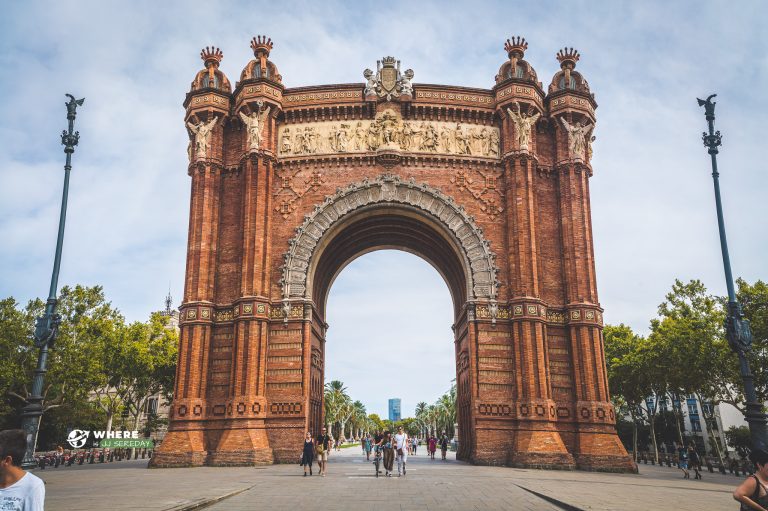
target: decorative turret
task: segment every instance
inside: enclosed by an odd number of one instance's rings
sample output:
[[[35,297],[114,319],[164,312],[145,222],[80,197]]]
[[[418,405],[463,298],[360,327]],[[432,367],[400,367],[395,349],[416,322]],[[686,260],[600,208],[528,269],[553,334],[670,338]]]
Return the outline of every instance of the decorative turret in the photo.
[[[193,91],[202,89],[211,88],[228,93],[231,92],[231,86],[229,81],[222,71],[219,70],[220,63],[223,58],[223,53],[219,48],[211,46],[212,47],[205,47],[201,52],[201,58],[204,63],[205,69],[198,72],[191,85],[191,90]]]
[[[254,53],[254,58],[245,68],[242,72],[240,79],[241,81],[253,79],[267,79],[278,83],[282,83],[282,77],[278,72],[277,68],[268,58],[273,46],[271,39],[266,36],[257,36],[252,38],[250,46]]]
[[[556,162],[577,162],[584,165],[588,165],[592,155],[591,144],[594,139],[593,132],[596,120],[595,115],[596,104],[587,82],[579,72],[575,71],[576,64],[580,58],[579,52],[573,48],[566,47],[557,52],[556,57],[560,64],[561,70],[555,74],[549,87],[547,98],[549,106],[550,123],[559,131],[556,140]]]
[[[588,84],[581,74],[574,71],[577,62],[580,58],[578,51],[573,48],[569,48],[565,47],[556,54],[556,58],[560,62],[561,70],[555,74],[549,88],[550,93],[560,90],[568,89],[586,93],[590,93]]]
[[[513,36],[505,41],[504,48],[508,55],[509,59],[501,67],[495,79],[497,84],[501,83],[513,78],[519,80],[536,83],[541,86],[537,78],[536,72],[528,62],[523,60],[525,51],[528,47],[528,44],[524,38],[519,36]]]

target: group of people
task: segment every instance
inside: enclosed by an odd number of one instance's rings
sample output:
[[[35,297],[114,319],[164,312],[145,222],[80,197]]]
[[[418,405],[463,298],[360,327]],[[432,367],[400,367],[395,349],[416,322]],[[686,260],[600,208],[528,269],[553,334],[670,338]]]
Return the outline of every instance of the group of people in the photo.
[[[371,461],[371,455],[382,458],[386,477],[390,477],[394,472],[394,464],[397,463],[398,476],[405,476],[407,459],[409,455],[416,455],[421,440],[415,437],[410,437],[400,425],[394,435],[389,431],[377,431],[373,434],[366,434],[360,440],[362,451],[367,461]],[[306,431],[300,463],[304,470],[304,477],[313,475],[313,465],[316,460],[318,464],[319,475],[324,477],[327,472],[328,452],[334,448],[339,451],[341,442],[330,435],[326,427],[322,427],[320,436],[314,437],[310,431]],[[447,452],[450,441],[444,431],[439,438],[430,434],[424,440],[427,450],[427,454],[431,459],[435,459],[436,449],[440,448],[442,460],[447,460]]]

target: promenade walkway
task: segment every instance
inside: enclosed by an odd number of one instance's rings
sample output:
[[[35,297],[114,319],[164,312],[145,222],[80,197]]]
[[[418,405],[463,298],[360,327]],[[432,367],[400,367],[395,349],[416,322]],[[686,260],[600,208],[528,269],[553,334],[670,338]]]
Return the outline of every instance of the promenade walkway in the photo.
[[[75,510],[170,510],[179,511],[192,509],[293,511],[306,510],[404,511],[413,510],[457,511],[472,510],[667,510],[726,510],[739,508],[730,495],[740,478],[705,473],[703,481],[683,480],[680,472],[671,468],[641,465],[639,475],[594,473],[577,471],[547,471],[475,466],[459,462],[449,453],[449,461],[428,460],[422,448],[418,455],[409,457],[407,477],[375,478],[373,465],[365,460],[356,446],[332,453],[327,477],[305,477],[299,464],[251,468],[146,469],[146,459],[109,464],[75,466],[35,472],[46,482],[46,508],[58,511]],[[541,496],[557,499],[553,503]]]

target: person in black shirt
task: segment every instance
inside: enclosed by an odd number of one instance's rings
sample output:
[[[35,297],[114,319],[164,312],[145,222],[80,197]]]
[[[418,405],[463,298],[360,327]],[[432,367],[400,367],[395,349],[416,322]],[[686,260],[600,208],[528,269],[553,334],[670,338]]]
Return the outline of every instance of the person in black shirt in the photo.
[[[307,431],[304,442],[303,447],[302,455],[301,464],[304,468],[304,476],[307,477],[307,471],[309,471],[309,475],[312,476],[312,467],[315,456],[315,446],[314,442],[312,438],[311,432]]]

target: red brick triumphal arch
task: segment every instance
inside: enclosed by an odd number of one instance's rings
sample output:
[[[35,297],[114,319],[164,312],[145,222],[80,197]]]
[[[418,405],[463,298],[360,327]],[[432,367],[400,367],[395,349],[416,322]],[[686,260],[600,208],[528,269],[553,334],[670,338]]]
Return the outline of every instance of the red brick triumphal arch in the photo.
[[[260,36],[251,42],[255,58],[247,64],[234,88],[219,67],[223,54],[209,47],[201,53],[206,67],[196,75],[184,104],[190,138],[188,171],[192,182],[187,263],[178,371],[169,432],[152,461],[153,466],[238,465],[294,461],[305,430],[317,431],[322,424],[327,295],[334,278],[351,259],[375,249],[396,248],[415,253],[431,263],[445,279],[453,298],[460,458],[482,464],[631,471],[633,466],[614,430],[615,413],[609,399],[602,340],[602,312],[597,297],[592,238],[589,187],[592,132],[596,103],[585,79],[574,69],[580,55],[570,48],[556,54],[561,66],[545,91],[524,55],[528,43],[518,37],[506,41],[507,55],[490,90],[414,83],[412,70],[401,71],[400,62],[388,56],[363,73],[365,83],[286,88],[270,56],[272,41]]]

